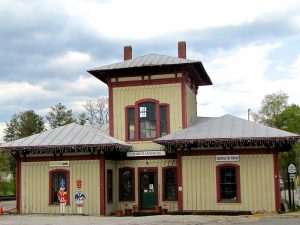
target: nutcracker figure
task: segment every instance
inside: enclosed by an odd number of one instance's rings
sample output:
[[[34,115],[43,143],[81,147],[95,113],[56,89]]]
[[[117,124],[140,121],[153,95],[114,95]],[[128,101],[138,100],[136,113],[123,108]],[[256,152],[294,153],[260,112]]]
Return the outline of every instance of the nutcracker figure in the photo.
[[[67,192],[65,190],[65,181],[63,180],[61,180],[60,184],[60,188],[58,193],[57,194],[58,199],[60,204],[60,212],[61,214],[65,214],[65,206],[67,202]]]
[[[83,208],[82,210],[84,201],[86,199],[85,195],[81,193],[81,189],[79,188],[78,187],[77,192],[75,195],[75,200],[77,208],[77,212],[78,214],[82,214],[83,212]]]

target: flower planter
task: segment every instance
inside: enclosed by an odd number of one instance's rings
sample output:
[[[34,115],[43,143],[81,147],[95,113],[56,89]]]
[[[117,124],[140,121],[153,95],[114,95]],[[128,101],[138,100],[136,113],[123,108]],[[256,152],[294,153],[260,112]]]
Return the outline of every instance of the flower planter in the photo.
[[[122,210],[119,210],[115,211],[115,216],[118,217],[122,217],[123,215],[123,211]]]
[[[157,214],[161,214],[162,210],[162,207],[160,206],[155,206],[155,211]]]
[[[133,208],[133,213],[139,213],[140,209],[140,206],[136,205],[134,205]]]
[[[132,216],[132,209],[125,209],[125,216]]]
[[[163,215],[166,214],[167,214],[168,210],[169,209],[163,208],[161,212]]]

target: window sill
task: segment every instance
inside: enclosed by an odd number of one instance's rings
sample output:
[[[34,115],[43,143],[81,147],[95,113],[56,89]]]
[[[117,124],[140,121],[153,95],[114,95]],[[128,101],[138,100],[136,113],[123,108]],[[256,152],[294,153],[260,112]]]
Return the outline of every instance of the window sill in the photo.
[[[237,203],[238,204],[242,202],[239,200],[221,200],[216,202],[222,204],[227,204],[227,203],[231,204],[234,203],[232,204]]]
[[[144,142],[149,141],[149,142],[154,140],[158,138],[151,138],[149,139],[138,139],[124,140],[127,142]]]
[[[130,203],[134,203],[136,201],[134,200],[119,200],[119,203],[124,203],[125,202]]]

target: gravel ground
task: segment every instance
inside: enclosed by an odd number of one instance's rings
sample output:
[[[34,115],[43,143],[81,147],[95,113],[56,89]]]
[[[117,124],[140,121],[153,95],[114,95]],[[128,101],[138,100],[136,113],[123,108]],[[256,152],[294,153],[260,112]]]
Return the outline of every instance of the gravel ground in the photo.
[[[16,209],[16,201],[2,201],[4,202],[0,202],[0,206],[2,206],[4,211],[10,210],[13,209],[15,210],[12,210],[12,212],[16,212],[15,207]]]
[[[58,224],[63,225],[94,225],[98,224],[105,225],[107,224],[112,225],[153,225],[157,224],[170,225],[206,225],[214,225],[249,224],[253,225],[256,224],[284,224],[286,225],[295,223],[286,223],[285,220],[289,219],[296,220],[298,225],[300,220],[300,212],[295,213],[269,216],[262,215],[252,216],[209,216],[187,215],[184,216],[180,215],[165,215],[157,216],[135,217],[99,217],[95,216],[57,215],[34,214],[30,215],[4,215],[0,216],[0,225],[54,225]],[[15,201],[10,201],[8,202],[0,202],[0,204],[5,210],[10,209],[15,207]]]
[[[213,225],[238,224],[242,224],[248,222],[253,222],[259,219],[258,218],[236,217],[205,216],[197,216],[193,215],[183,216],[165,215],[157,216],[135,217],[103,217],[81,216],[74,216],[40,215],[4,215],[0,217],[0,225],[30,225],[34,224],[43,225],[61,224],[68,225],[66,224],[75,225],[94,225],[98,224],[123,225],[154,225],[156,224],[173,225],[179,224],[184,225],[201,225],[206,224]]]

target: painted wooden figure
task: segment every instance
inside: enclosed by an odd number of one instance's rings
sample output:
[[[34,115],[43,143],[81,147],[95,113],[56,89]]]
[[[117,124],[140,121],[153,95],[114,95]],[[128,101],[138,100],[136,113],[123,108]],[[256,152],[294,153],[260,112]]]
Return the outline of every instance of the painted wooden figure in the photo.
[[[65,214],[65,206],[67,202],[67,192],[66,192],[64,187],[60,187],[60,189],[58,193],[57,194],[60,204],[60,212],[61,214]]]
[[[86,199],[85,195],[81,193],[81,189],[79,188],[78,187],[77,192],[75,195],[75,200],[77,208],[77,212],[78,214],[82,214],[83,212],[83,208],[82,210],[84,201]]]

